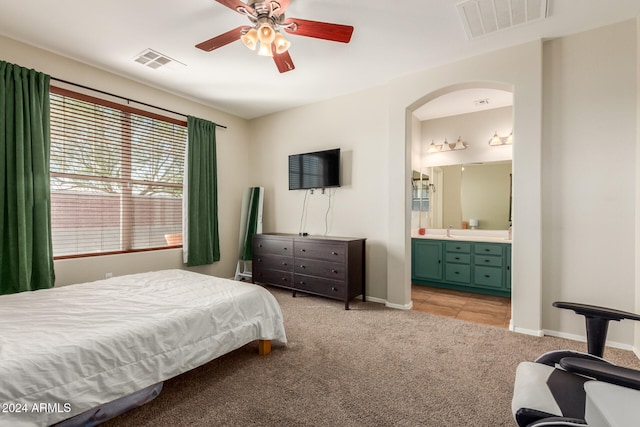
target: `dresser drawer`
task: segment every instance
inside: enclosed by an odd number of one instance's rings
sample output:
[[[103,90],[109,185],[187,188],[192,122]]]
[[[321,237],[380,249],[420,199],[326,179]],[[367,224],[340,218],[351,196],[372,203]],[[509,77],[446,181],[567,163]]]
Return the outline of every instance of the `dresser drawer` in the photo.
[[[495,255],[499,256],[503,256],[503,246],[494,244],[482,243],[476,243],[474,246],[474,250],[475,254]]]
[[[296,240],[294,244],[295,256],[298,258],[310,258],[329,261],[340,262],[345,262],[346,246],[341,244],[323,243],[311,241],[302,241]]]
[[[469,265],[447,263],[445,266],[445,279],[446,281],[469,284],[471,277],[470,273],[471,269]]]
[[[293,257],[289,256],[285,256],[266,254],[257,254],[253,259],[253,269],[268,269],[292,272],[294,270],[294,266]]]
[[[477,266],[485,266],[502,267],[503,263],[503,257],[499,256],[483,255],[474,255],[474,264]]]
[[[446,257],[445,258],[447,263],[457,263],[470,264],[470,258],[471,258],[469,254],[457,253],[446,253]]]
[[[346,286],[344,282],[328,280],[329,279],[320,278],[298,274],[295,274],[294,278],[295,280],[294,289],[308,292],[330,297],[342,299],[346,297]]]
[[[293,278],[294,276],[292,272],[287,272],[275,270],[267,269],[264,270],[260,268],[254,269],[252,273],[252,278],[255,282],[262,283],[266,283],[287,288],[293,288]]]
[[[471,244],[469,243],[453,242],[447,242],[445,245],[445,252],[466,253],[471,253]]]
[[[474,270],[474,282],[479,285],[486,287],[497,288],[503,288],[503,271],[501,268],[476,266]]]
[[[289,256],[293,256],[293,240],[284,238],[264,238],[259,235],[254,235],[253,240],[253,252],[258,255],[267,254]]]
[[[337,263],[308,259],[296,258],[296,261],[294,269],[295,273],[319,277],[336,280],[344,280],[346,276],[345,272],[346,266],[342,263]]]

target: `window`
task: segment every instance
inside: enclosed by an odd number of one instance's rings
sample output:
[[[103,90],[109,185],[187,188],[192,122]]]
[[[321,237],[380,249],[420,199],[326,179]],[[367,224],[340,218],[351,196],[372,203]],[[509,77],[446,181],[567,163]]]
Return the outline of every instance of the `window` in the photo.
[[[182,232],[182,188],[187,128],[184,122],[58,88],[52,86],[50,95],[51,109],[51,156],[50,160],[52,228],[54,257],[59,257],[125,252],[167,247],[171,239],[165,236]]]

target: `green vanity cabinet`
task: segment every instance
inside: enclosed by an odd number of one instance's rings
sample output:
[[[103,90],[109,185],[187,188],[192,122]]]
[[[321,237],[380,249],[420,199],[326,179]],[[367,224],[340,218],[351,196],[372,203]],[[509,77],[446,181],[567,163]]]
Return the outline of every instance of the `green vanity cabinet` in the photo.
[[[413,238],[412,241],[412,278],[425,281],[434,280],[438,281],[442,280],[443,273],[442,256],[442,243],[437,240],[433,240]]]
[[[412,283],[501,296],[511,296],[511,247],[510,243],[445,240],[412,238]]]

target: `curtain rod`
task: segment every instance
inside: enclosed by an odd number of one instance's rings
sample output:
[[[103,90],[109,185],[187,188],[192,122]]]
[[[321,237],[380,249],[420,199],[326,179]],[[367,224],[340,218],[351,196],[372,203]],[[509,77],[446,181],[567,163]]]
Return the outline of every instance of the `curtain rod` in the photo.
[[[127,98],[111,93],[90,87],[61,79],[53,77],[50,78],[56,81],[74,86],[93,91],[118,98],[124,100],[128,102],[132,102],[149,107],[167,112],[181,116],[187,118],[187,115],[180,113],[167,109]],[[227,129],[227,126],[221,125],[216,123],[216,126]]]

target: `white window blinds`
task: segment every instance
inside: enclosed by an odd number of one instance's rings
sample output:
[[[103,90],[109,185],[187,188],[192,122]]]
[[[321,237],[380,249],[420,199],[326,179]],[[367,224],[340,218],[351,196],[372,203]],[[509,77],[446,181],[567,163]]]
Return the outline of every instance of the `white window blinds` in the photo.
[[[182,188],[185,146],[187,139],[187,123],[91,97],[51,87],[51,200],[53,249],[55,258],[164,248],[177,243],[168,235],[180,235],[182,228]]]

